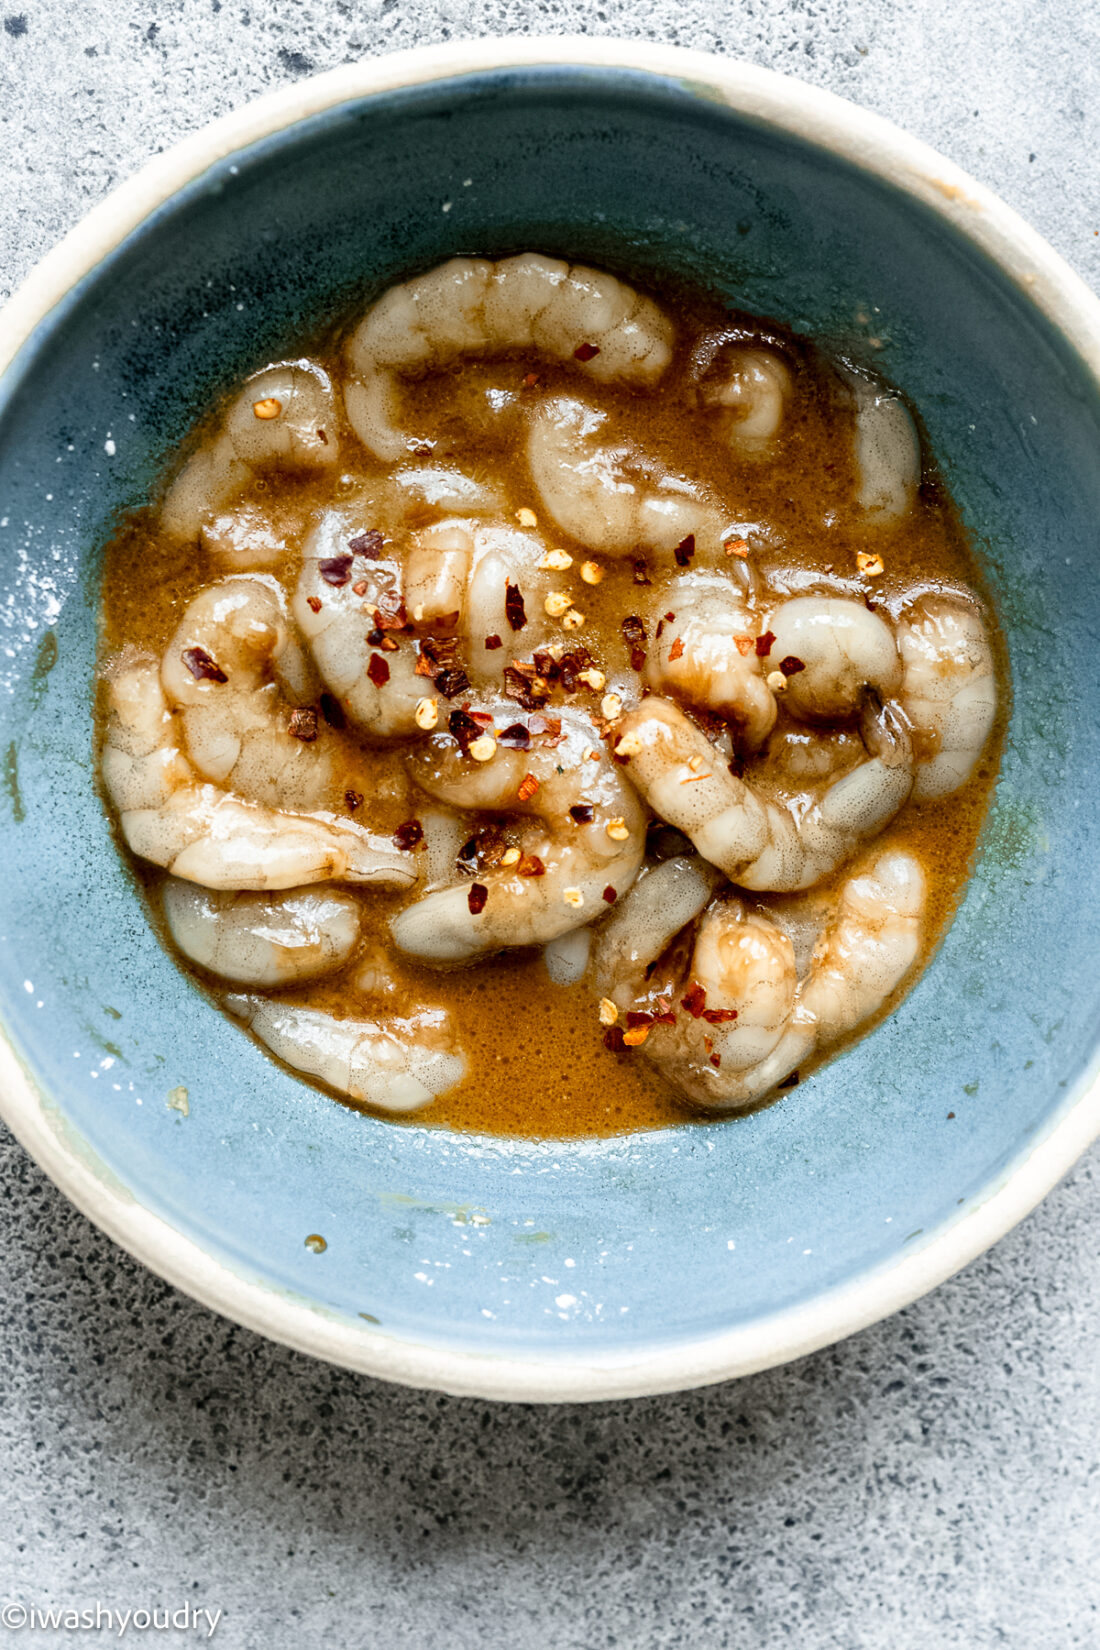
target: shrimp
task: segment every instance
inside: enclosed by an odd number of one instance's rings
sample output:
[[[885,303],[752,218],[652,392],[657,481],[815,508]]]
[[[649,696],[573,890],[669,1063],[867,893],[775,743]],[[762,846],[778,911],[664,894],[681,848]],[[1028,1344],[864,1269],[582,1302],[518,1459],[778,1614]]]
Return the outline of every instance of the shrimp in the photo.
[[[225,998],[225,1004],[271,1052],[296,1070],[317,1079],[356,1102],[397,1113],[421,1110],[463,1079],[467,1062],[456,1044],[450,1018],[444,1009],[423,1008],[406,1017],[381,1016],[374,1020],[338,1019],[327,1013],[276,1000],[233,993]]]
[[[545,615],[544,603],[555,582],[544,567],[545,545],[539,536],[490,522],[451,518],[412,534],[405,559],[371,546],[371,533],[357,532],[351,514],[329,511],[309,540],[291,607],[324,681],[357,724],[379,740],[419,735],[418,707],[432,698],[433,678],[417,672],[421,641],[406,632],[438,628],[445,644],[463,643],[467,677],[481,688],[499,684],[516,650],[504,644],[515,640],[509,586],[523,599],[522,648],[527,654],[559,634]]]
[[[711,1110],[738,1110],[761,1100],[809,1056],[852,1031],[880,1010],[915,962],[919,949],[927,891],[921,864],[908,853],[889,851],[845,884],[801,982],[791,939],[768,913],[731,898],[711,904],[698,922],[690,957],[675,987],[650,1016],[641,1052],[684,1097]],[[631,955],[615,999],[621,1007],[645,957],[644,949]],[[658,923],[651,942],[662,947],[672,936]],[[628,896],[627,905],[641,900],[646,878]]]
[[[721,874],[703,858],[677,855],[642,873],[599,929],[594,961],[596,990],[623,1009],[645,996],[653,966],[679,931],[697,918],[723,880]]]
[[[727,576],[714,573],[687,573],[676,581],[674,592],[663,592],[659,606],[672,605],[674,612],[657,623],[655,643],[647,660],[647,682],[656,692],[667,693],[715,713],[738,728],[747,749],[754,750],[764,743],[776,720],[776,700],[764,677],[764,667],[755,645],[760,628],[759,618],[751,609],[751,596],[743,580],[740,586]]]
[[[737,458],[757,461],[775,456],[783,418],[792,393],[791,373],[782,358],[773,350],[743,342],[738,335],[710,335],[693,355],[692,368],[699,382],[699,399]]]
[[[352,895],[336,889],[293,889],[279,893],[217,892],[169,876],[161,890],[162,906],[170,934],[179,950],[193,963],[236,984],[271,989],[314,979],[338,969],[350,957],[360,939],[360,907]]]
[[[168,490],[161,512],[161,526],[171,537],[194,539],[209,516],[224,509],[251,479],[271,469],[307,474],[332,468],[340,458],[336,393],[325,370],[305,359],[270,367],[250,377],[228,408],[215,436],[192,457]]]
[[[781,602],[768,616],[767,628],[773,635],[769,657],[773,667],[781,662],[803,667],[785,675],[784,704],[793,715],[804,720],[832,720],[858,713],[868,686],[884,699],[895,695],[901,682],[901,662],[891,625],[860,601],[827,595],[805,595]]]
[[[644,550],[671,556],[678,549],[689,546],[698,566],[711,565],[723,556],[725,542],[735,535],[735,523],[697,483],[671,474],[627,444],[609,442],[609,414],[585,402],[566,396],[543,402],[529,423],[527,459],[532,482],[543,506],[560,530],[592,550],[616,557],[633,556]]]
[[[866,519],[879,526],[895,525],[913,509],[921,479],[921,443],[915,424],[904,400],[877,382],[849,369],[841,369],[841,377],[847,385],[854,413],[853,451],[857,480],[856,500]]]
[[[742,888],[783,891],[810,887],[832,872],[865,840],[876,834],[901,807],[913,787],[911,753],[903,730],[890,712],[879,707],[865,715],[864,738],[875,753],[853,770],[832,781],[818,798],[802,808],[767,800],[728,770],[704,735],[669,701],[653,696],[618,720],[615,754],[629,757],[628,776],[657,814],[689,837],[700,853]]]
[[[201,546],[208,557],[224,570],[237,573],[256,571],[280,566],[290,553],[286,537],[272,526],[255,506],[243,505],[238,508],[209,517],[201,526],[199,535]]]
[[[913,796],[918,802],[939,799],[956,791],[969,779],[992,729],[998,705],[992,646],[977,605],[948,595],[925,595],[903,612],[896,629],[903,667],[900,701],[913,727],[917,764]]]
[[[510,815],[509,838],[497,841],[487,867],[475,879],[427,894],[394,917],[389,926],[399,949],[435,963],[462,963],[490,950],[545,943],[594,920],[634,881],[645,850],[645,823],[642,808],[582,714],[563,709],[560,735],[534,735],[527,748],[508,748],[502,738],[490,759],[480,764],[448,735],[436,735],[408,757],[411,776],[431,797],[454,806]],[[499,723],[513,722],[510,706],[497,715]],[[524,725],[512,723],[519,743]]]
[[[118,812],[121,831],[131,851],[182,878],[213,889],[250,890],[283,889],[332,879],[409,888],[416,880],[416,869],[391,842],[330,814],[292,812],[243,801],[218,786],[202,782],[178,745],[178,720],[169,712],[156,659],[134,654],[122,656],[105,672],[109,715],[101,766],[106,793]]]
[[[529,253],[496,262],[458,257],[388,291],[371,307],[349,341],[347,354],[351,377],[346,393],[347,415],[364,446],[389,463],[421,443],[403,430],[398,386],[401,375],[417,375],[462,357],[518,350],[533,351],[576,364],[578,370],[596,381],[652,385],[671,362],[674,327],[655,303],[606,273]]]
[[[328,510],[309,539],[292,601],[292,613],[327,687],[336,695],[347,715],[376,738],[388,739],[417,733],[416,710],[431,683],[417,673],[417,648],[401,629],[404,622],[401,561],[382,547],[381,533],[371,526],[359,527],[360,514]],[[388,628],[379,627],[380,614]]]
[[[227,579],[201,590],[189,604],[164,653],[160,675],[170,702],[180,710],[184,746],[192,764],[204,778],[231,787],[237,795],[274,807],[308,810],[338,804],[349,788],[364,789],[359,765],[309,704],[316,701],[318,685],[307,656],[290,629],[281,589],[273,579],[253,574]]]

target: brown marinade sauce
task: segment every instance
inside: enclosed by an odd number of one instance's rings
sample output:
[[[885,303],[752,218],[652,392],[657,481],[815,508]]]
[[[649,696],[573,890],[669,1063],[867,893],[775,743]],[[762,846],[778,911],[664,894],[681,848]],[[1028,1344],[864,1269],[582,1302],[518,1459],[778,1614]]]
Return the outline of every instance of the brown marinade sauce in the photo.
[[[430,431],[433,459],[505,487],[512,507],[538,507],[515,436],[502,438],[500,419],[488,412],[490,389],[534,398],[560,390],[578,392],[613,410],[616,428],[676,472],[693,475],[727,499],[761,573],[790,570],[843,576],[875,606],[915,590],[965,586],[984,599],[998,661],[1000,711],[997,726],[968,785],[942,802],[906,806],[876,842],[911,848],[923,862],[931,884],[922,955],[907,988],[938,945],[966,884],[998,766],[1009,692],[1004,654],[976,558],[928,450],[915,511],[895,528],[862,525],[853,504],[854,472],[829,363],[812,345],[775,325],[730,312],[697,297],[678,297],[673,308],[681,333],[677,360],[657,391],[598,388],[571,367],[528,356],[461,361],[404,388],[409,426]],[[429,1107],[397,1121],[528,1137],[607,1135],[700,1119],[684,1107],[636,1051],[615,1054],[604,1046],[591,989],[552,985],[538,952],[514,952],[454,972],[442,972],[396,957],[397,1006],[426,1000],[449,1008],[469,1063],[465,1081]],[[677,393],[694,343],[704,331],[732,329],[782,350],[795,383],[778,462],[733,469],[725,448]],[[158,532],[157,509],[152,505],[128,519],[106,550],[102,605],[102,653],[105,659],[129,642],[160,653],[196,591],[222,574],[195,545],[173,543]],[[354,476],[375,466],[348,433],[341,468],[320,482],[277,476],[252,484],[243,496],[299,547],[316,513],[346,496]],[[623,662],[622,620],[639,608],[633,563],[600,557],[607,574],[597,587],[579,584],[587,622],[580,638],[596,659]],[[370,827],[391,833],[410,816],[399,746],[371,748]],[[342,1015],[370,1018],[370,1004],[349,983],[359,964],[354,959],[341,973],[286,993],[289,1000]],[[366,941],[381,941],[402,896],[352,888],[364,908]],[[155,892],[163,873],[133,860],[154,924],[164,933]],[[342,335],[326,338],[312,356],[338,376]],[[885,571],[872,579],[856,575],[859,551],[881,554]],[[563,545],[581,561],[586,550],[540,520],[548,545]],[[189,969],[203,987],[224,992],[224,982]],[[297,573],[297,552],[281,577],[289,595]],[[574,701],[598,711],[600,695],[581,693]],[[844,866],[823,889],[839,886],[851,869]],[[838,1052],[835,1045],[797,1075]]]

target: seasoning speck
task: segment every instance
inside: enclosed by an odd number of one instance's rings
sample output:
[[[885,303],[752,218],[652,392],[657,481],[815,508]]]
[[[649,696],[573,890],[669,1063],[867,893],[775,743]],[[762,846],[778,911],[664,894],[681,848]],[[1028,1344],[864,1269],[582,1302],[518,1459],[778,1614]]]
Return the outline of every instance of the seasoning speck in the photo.
[[[367,669],[367,675],[376,688],[381,688],[390,680],[390,667],[387,661],[379,654],[372,654]]]
[[[196,646],[183,650],[181,655],[182,661],[195,679],[224,685],[229,678],[205,649]]]
[[[521,507],[516,512],[516,519],[519,525],[528,528],[536,528],[538,524],[538,519],[536,513],[528,507]]]
[[[328,1246],[326,1241],[320,1234],[312,1233],[307,1236],[304,1241],[304,1246],[314,1254],[321,1254],[325,1252]]]
[[[468,754],[475,760],[481,763],[489,762],[496,753],[496,740],[488,733],[483,733],[472,741],[468,748]]]
[[[856,556],[857,567],[860,573],[872,578],[882,575],[884,571],[884,563],[881,555],[858,552]]]
[[[582,580],[589,585],[598,585],[603,579],[605,575],[603,567],[594,560],[588,560],[583,563],[580,570]]]
[[[418,846],[423,840],[423,827],[418,819],[413,818],[399,825],[393,833],[393,839],[396,847],[403,851],[410,851]]]
[[[581,888],[570,887],[563,890],[563,899],[566,904],[575,909],[580,909],[584,904],[584,896]]]
[[[574,351],[574,358],[582,363],[586,363],[593,359],[600,354],[600,347],[588,342],[582,342]]]
[[[562,617],[572,605],[570,596],[563,592],[550,592],[544,600],[544,609],[548,616],[555,618]]]
[[[605,829],[609,838],[614,841],[626,841],[630,835],[630,831],[622,817],[616,817],[608,820]]]
[[[600,1023],[606,1026],[615,1024],[620,1013],[615,1003],[606,996],[600,1000],[598,1011]]]
[[[180,1085],[172,1089],[166,1097],[166,1108],[177,1111],[184,1117],[188,1117],[190,1112],[189,1101],[189,1090],[184,1086]]]
[[[475,882],[470,887],[467,897],[468,907],[472,915],[478,915],[483,911],[488,897],[488,889],[482,884]]]
[[[423,730],[429,731],[437,726],[439,717],[437,701],[431,698],[421,698],[415,707],[414,718],[417,726]]]
[[[253,413],[258,420],[269,421],[277,417],[282,410],[282,403],[275,397],[266,397],[253,403]]]

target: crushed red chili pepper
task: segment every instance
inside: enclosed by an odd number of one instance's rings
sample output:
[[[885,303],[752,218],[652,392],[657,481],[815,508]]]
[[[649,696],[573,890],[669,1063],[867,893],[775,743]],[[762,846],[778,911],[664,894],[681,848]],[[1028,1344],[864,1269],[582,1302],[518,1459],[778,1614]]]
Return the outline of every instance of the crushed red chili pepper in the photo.
[[[307,597],[307,604],[313,613],[317,613],[321,611],[322,603],[319,597],[313,596]]]
[[[701,1017],[709,1024],[729,1023],[738,1019],[738,1011],[734,1009],[709,1009],[703,1008]]]
[[[421,822],[414,818],[404,822],[397,827],[393,834],[393,840],[397,848],[403,851],[410,851],[423,843],[424,834]]]
[[[354,813],[362,804],[364,799],[362,793],[352,789],[347,789],[344,794],[344,801],[349,811]]]
[[[378,559],[383,549],[384,543],[383,534],[376,528],[371,528],[347,540],[348,548],[355,554],[363,555],[369,559]]]
[[[780,663],[778,668],[783,675],[788,678],[806,669],[804,662],[792,655],[784,658]]]
[[[181,655],[182,661],[193,677],[197,680],[223,684],[228,681],[228,676],[216,663],[209,653],[201,647],[195,646],[184,650]]]
[[[681,658],[684,652],[684,646],[681,638],[677,637],[673,642],[669,650],[668,657],[669,662],[674,662]]]
[[[583,363],[590,361],[600,354],[600,347],[588,342],[583,342],[573,352],[575,359]]]
[[[467,898],[468,907],[472,915],[478,915],[483,911],[488,897],[488,890],[485,885],[475,882],[469,888]]]
[[[509,749],[526,750],[530,748],[531,738],[527,725],[518,722],[509,725],[499,734],[497,742],[499,746]]]
[[[604,889],[602,895],[603,900],[609,904],[613,904],[617,899],[617,891],[612,885],[607,885]]]
[[[317,739],[319,731],[318,711],[312,707],[294,707],[290,713],[288,731],[294,737],[306,743],[312,743]]]
[[[755,644],[755,651],[757,656],[763,658],[769,657],[776,638],[774,633],[769,630],[757,637]]]
[[[692,982],[681,1001],[681,1005],[685,1011],[697,1019],[703,1014],[705,1008],[706,994],[705,988],[698,982]]]
[[[509,624],[514,633],[524,628],[527,622],[524,599],[519,586],[506,582],[505,597],[505,613]]]
[[[546,867],[542,859],[535,854],[523,853],[516,867],[518,874],[526,878],[536,878],[545,875]]]
[[[536,776],[528,772],[524,777],[517,790],[518,801],[525,802],[531,799],[540,788],[540,783]]]
[[[572,805],[569,810],[571,816],[577,825],[590,823],[594,816],[594,807],[589,804],[583,803]]]
[[[321,713],[326,723],[334,729],[343,729],[346,725],[346,718],[345,713],[338,699],[331,692],[323,691],[320,696],[320,705]]]
[[[495,651],[501,648],[503,644],[500,635],[494,634],[486,637],[484,643],[485,650],[490,651]]]
[[[379,654],[372,654],[367,669],[367,675],[376,688],[382,688],[390,679],[390,667],[387,661]]]
[[[689,534],[675,547],[674,556],[677,565],[682,568],[689,565],[695,554],[696,543],[694,534]]]
[[[625,1051],[624,1036],[622,1028],[617,1025],[613,1025],[603,1030],[603,1045],[614,1053],[621,1053]]]
[[[341,587],[348,583],[353,559],[352,554],[344,554],[333,557],[323,559],[318,562],[318,570],[322,579],[332,587]]]

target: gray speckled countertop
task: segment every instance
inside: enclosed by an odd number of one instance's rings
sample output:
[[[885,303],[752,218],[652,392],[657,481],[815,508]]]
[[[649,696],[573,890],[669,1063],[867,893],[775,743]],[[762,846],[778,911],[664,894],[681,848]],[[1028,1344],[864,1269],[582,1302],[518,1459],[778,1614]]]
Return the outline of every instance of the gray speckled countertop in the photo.
[[[4,1134],[0,1210],[0,1604],[221,1609],[217,1644],[271,1650],[580,1650],[730,1647],[734,1650],[969,1650],[1100,1646],[1100,1265],[1100,1201],[1095,1150],[1021,1228],[955,1280],[892,1320],[788,1368],[697,1394],[584,1408],[516,1409],[399,1390],[317,1364],[226,1323],[159,1281],[92,1229]],[[646,16],[622,0],[207,0],[9,0],[0,11],[0,286],[6,292],[87,208],[155,151],[260,91],[374,52],[490,31],[633,33],[743,56],[830,88],[896,120],[977,174],[1020,208],[1095,287],[1100,281],[1100,12],[1082,0],[971,0],[740,0],[652,0]],[[109,1632],[22,1631],[12,1643],[108,1642]],[[202,1636],[170,1630],[141,1637],[174,1643]]]

